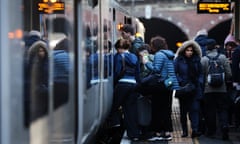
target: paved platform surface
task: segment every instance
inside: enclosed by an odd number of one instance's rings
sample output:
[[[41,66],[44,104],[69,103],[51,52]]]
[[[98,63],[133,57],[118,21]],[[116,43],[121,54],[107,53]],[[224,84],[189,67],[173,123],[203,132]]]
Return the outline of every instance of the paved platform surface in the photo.
[[[172,116],[173,128],[174,130],[172,134],[173,138],[171,141],[157,141],[151,142],[147,141],[133,142],[128,139],[125,132],[123,137],[121,141],[121,144],[240,144],[240,130],[235,128],[230,128],[230,133],[229,131],[230,139],[231,140],[224,141],[222,140],[220,134],[218,137],[218,135],[214,138],[209,138],[203,135],[198,138],[195,138],[193,139],[189,136],[185,138],[182,138],[181,136],[182,130],[181,132],[180,118],[180,114],[178,100],[174,98],[173,101]],[[191,133],[190,131],[189,133]]]

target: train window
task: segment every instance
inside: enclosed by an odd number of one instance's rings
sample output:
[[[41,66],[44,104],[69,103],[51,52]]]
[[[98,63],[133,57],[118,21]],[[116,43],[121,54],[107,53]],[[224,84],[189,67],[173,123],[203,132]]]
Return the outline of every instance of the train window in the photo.
[[[86,83],[87,89],[96,84],[99,83],[100,77],[99,73],[100,63],[100,55],[99,55],[101,51],[99,49],[99,29],[98,24],[99,26],[98,19],[98,15],[96,14],[85,13],[85,34],[83,35],[85,40],[86,62]]]

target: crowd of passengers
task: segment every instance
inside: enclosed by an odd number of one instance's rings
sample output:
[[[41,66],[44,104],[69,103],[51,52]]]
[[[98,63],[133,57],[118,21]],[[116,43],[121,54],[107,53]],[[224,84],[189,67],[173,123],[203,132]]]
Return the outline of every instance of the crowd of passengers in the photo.
[[[238,98],[240,76],[239,75],[240,47],[238,43],[230,33],[226,38],[224,44],[224,48],[219,47],[218,43],[212,38],[208,37],[208,32],[204,29],[200,30],[192,40],[187,40],[174,52],[168,48],[166,38],[159,36],[152,37],[149,44],[145,43],[141,37],[136,37],[133,27],[127,24],[121,28],[121,38],[115,44],[115,48],[117,52],[114,56],[114,97],[112,107],[108,121],[112,131],[110,132],[113,136],[114,132],[126,130],[128,138],[133,141],[145,140],[152,141],[167,141],[172,140],[173,125],[171,116],[173,96],[178,99],[180,112],[180,120],[182,131],[182,137],[189,137],[196,138],[202,135],[212,138],[217,137],[219,130],[222,140],[229,140],[229,127],[233,125],[239,128],[239,98]],[[219,54],[218,58],[223,67],[225,74],[225,82],[221,85],[217,87],[209,86],[207,78],[209,57],[214,57]],[[137,103],[140,96],[147,97],[151,102],[151,120],[149,124],[145,125],[140,125],[138,117],[139,112]],[[144,78],[153,73],[160,74],[164,80],[170,75],[172,78],[172,83],[170,88],[166,88],[161,86],[143,87],[141,83]],[[194,88],[189,92],[181,92],[181,89],[191,82]],[[188,117],[190,123],[188,125]]]

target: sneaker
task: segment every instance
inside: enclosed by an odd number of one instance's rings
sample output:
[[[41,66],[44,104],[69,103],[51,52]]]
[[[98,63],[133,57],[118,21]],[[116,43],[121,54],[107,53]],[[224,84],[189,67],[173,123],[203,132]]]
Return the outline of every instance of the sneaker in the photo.
[[[150,138],[149,137],[148,141],[158,141],[163,140],[163,137],[155,136]]]
[[[163,136],[163,140],[170,141],[172,140],[172,136],[169,134],[170,135],[165,135]]]

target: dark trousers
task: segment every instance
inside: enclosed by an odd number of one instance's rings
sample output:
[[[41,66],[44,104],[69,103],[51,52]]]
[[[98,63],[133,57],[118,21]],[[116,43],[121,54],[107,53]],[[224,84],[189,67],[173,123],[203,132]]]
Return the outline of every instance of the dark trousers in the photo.
[[[215,133],[217,129],[216,120],[217,120],[216,118],[218,117],[218,120],[220,128],[222,128],[228,126],[228,99],[226,93],[207,93],[206,95],[205,93],[204,99],[206,119],[206,123],[208,134],[213,134]]]
[[[122,116],[119,116],[119,107],[122,106],[123,115],[124,119],[123,118],[124,124],[124,125],[126,128],[128,137],[132,138],[135,137],[139,137],[140,133],[140,130],[138,125],[137,108],[137,99],[139,95],[139,94],[134,91],[135,89],[136,84],[126,83],[121,82],[117,84],[114,91],[114,96],[112,108],[110,116],[110,119],[111,123],[115,123],[115,124],[119,123],[120,125],[120,119],[118,119]]]
[[[199,125],[199,119],[200,105],[199,101],[195,99],[193,95],[188,95],[186,94],[179,98],[180,110],[180,117],[182,129],[184,132],[188,132],[187,123],[187,116],[188,114],[191,122],[191,127],[193,131],[198,131]]]
[[[151,126],[153,131],[158,132],[172,132],[173,130],[171,115],[172,109],[172,91],[166,90],[161,90],[160,88],[160,91],[152,96],[152,121]]]

